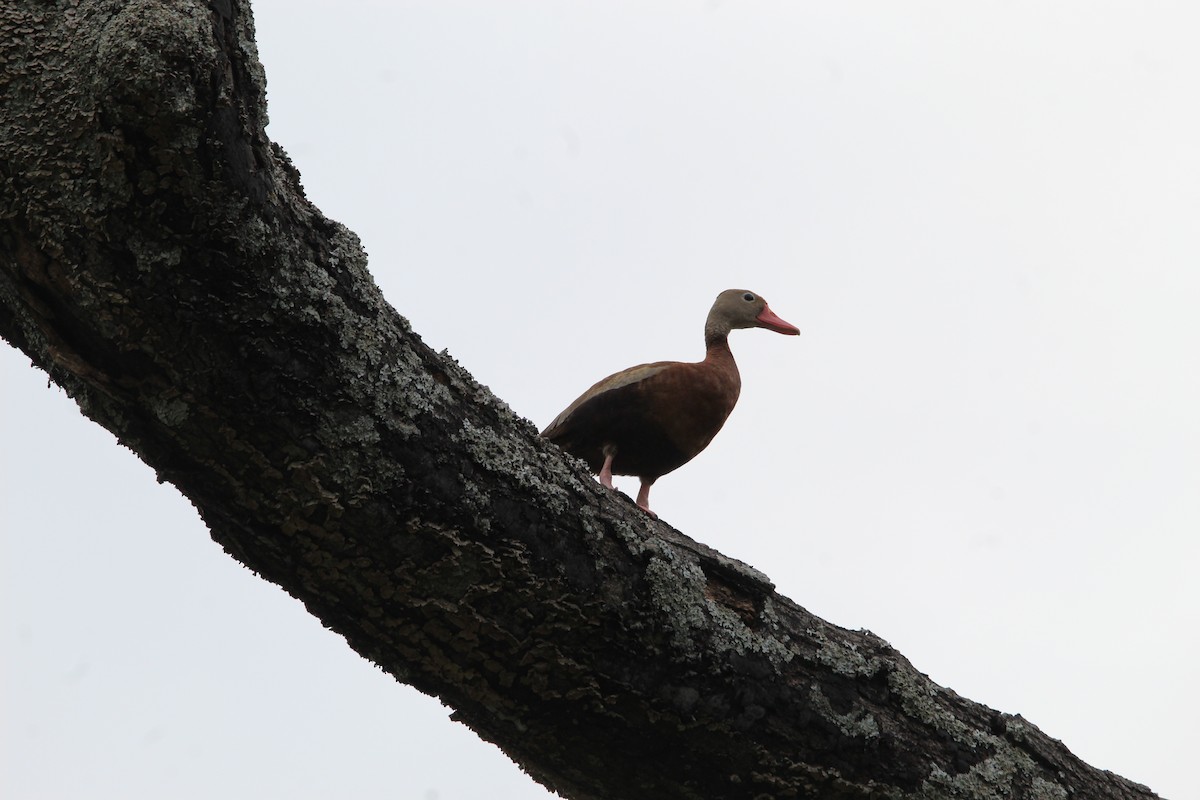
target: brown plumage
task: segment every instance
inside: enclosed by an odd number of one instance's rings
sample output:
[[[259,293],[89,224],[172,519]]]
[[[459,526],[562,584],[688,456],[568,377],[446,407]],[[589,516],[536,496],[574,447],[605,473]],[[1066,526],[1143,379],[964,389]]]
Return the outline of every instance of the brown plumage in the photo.
[[[710,443],[734,408],[740,392],[740,376],[727,340],[731,329],[759,327],[794,336],[800,331],[774,314],[763,298],[747,290],[731,289],[719,294],[705,323],[706,357],[697,363],[663,361],[631,367],[599,381],[561,413],[541,434],[578,458],[583,459],[606,487],[612,488],[612,474],[637,475],[642,481],[636,504],[654,517],[648,502],[649,488],[658,478],[690,461]]]

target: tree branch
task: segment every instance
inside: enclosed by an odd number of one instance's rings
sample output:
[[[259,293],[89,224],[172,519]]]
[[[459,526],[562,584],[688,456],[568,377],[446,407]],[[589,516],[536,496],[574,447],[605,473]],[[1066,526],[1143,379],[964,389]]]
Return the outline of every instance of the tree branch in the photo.
[[[373,285],[357,237],[310,205],[285,154],[265,137],[264,79],[245,2],[93,0],[76,4],[10,3],[0,17],[1,61],[0,334],[50,374],[83,410],[193,501],[217,541],[232,555],[304,602],[312,614],[389,673],[455,708],[455,717],[501,747],[539,782],[570,798],[1051,798],[1152,798],[1149,789],[1085,765],[1025,720],[993,711],[936,686],[878,637],[829,625],[778,594],[764,575],[697,543],[596,485],[581,465],[549,444],[451,359],[428,349]]]

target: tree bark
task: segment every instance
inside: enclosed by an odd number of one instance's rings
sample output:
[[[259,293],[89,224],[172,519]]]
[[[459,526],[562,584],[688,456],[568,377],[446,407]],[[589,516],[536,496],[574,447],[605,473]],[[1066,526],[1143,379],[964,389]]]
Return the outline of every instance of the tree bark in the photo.
[[[356,236],[311,206],[285,153],[265,137],[264,81],[248,6],[241,0],[5,2],[0,19],[0,182],[0,334],[40,366],[94,419],[188,497],[227,552],[305,603],[309,611],[388,673],[455,708],[455,717],[501,748],[539,782],[568,798],[1152,798],[1151,790],[1085,764],[1022,718],[997,712],[938,687],[875,635],[833,627],[777,593],[764,575],[648,518],[621,497],[600,488],[581,464],[554,448],[446,355],[432,352],[378,292]]]

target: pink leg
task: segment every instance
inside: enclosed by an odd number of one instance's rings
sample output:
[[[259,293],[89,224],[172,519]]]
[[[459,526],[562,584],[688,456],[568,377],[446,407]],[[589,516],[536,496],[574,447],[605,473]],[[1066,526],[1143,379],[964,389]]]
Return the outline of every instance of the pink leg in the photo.
[[[615,454],[615,449],[609,448],[605,448],[605,460],[599,474],[599,479],[602,485],[610,489],[614,489],[611,470],[612,464]]]
[[[650,487],[653,484],[643,479],[640,488],[636,503],[641,508],[652,518],[657,519],[657,514],[650,509],[648,500]]]

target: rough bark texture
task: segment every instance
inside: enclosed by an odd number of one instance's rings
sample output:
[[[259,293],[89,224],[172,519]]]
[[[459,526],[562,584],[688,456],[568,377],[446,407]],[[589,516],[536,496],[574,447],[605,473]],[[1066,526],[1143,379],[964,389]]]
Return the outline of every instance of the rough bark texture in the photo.
[[[427,348],[372,284],[357,237],[310,205],[285,154],[265,137],[264,81],[248,6],[236,0],[90,0],[4,4],[0,20],[0,331],[76,399],[83,413],[105,427],[193,501],[215,538],[229,553],[290,593],[359,652],[401,680],[450,704],[460,720],[502,748],[539,782],[570,798],[1151,798],[1149,789],[1086,765],[1023,719],[993,711],[935,685],[878,637],[831,626],[775,592],[766,577],[654,521],[608,492],[448,358]]]

